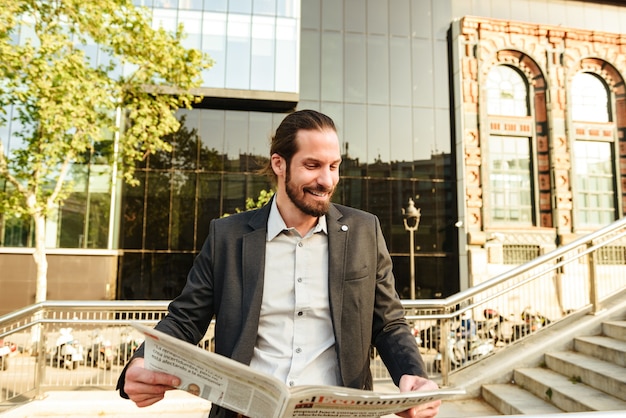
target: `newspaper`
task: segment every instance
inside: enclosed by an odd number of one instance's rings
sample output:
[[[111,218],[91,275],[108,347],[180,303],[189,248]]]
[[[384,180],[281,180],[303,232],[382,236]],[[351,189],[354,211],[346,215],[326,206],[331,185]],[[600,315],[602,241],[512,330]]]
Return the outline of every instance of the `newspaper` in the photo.
[[[218,354],[206,350],[137,323],[133,323],[134,327],[145,335],[145,367],[150,370],[159,371],[174,375],[181,379],[180,389],[185,390],[208,400],[213,403],[251,418],[322,417],[352,418],[356,417],[373,418],[400,412],[420,404],[461,394],[464,390],[444,389],[432,391],[418,391],[402,393],[384,393],[333,386],[311,385],[289,387],[277,378],[254,370],[248,366]]]

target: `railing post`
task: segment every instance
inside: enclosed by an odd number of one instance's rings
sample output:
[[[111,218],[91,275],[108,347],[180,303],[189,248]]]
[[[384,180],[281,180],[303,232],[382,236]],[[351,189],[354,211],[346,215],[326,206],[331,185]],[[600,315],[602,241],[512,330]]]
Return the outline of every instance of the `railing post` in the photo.
[[[441,363],[442,385],[446,387],[449,383],[449,376],[450,370],[451,360],[449,356],[448,343],[448,338],[450,330],[450,321],[447,317],[441,320],[440,333],[439,349],[441,356]]]
[[[45,377],[46,363],[46,355],[47,339],[46,334],[43,329],[45,325],[41,324],[34,325],[40,327],[40,331],[41,333],[39,342],[37,346],[37,355],[36,359],[37,363],[36,369],[35,384],[35,396],[37,400],[43,398],[43,391],[42,389]]]
[[[592,306],[591,314],[596,314],[599,310],[599,306],[597,287],[596,273],[595,256],[597,250],[593,250],[588,252],[587,257],[588,264],[589,284],[589,299]],[[587,243],[588,249],[594,246],[593,240]]]

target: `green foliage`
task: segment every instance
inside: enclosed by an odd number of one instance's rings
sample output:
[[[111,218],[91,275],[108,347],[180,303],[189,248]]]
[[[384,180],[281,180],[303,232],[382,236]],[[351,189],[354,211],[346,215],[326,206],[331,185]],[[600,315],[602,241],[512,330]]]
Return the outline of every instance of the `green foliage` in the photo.
[[[246,211],[249,210],[257,209],[262,207],[269,202],[274,194],[274,190],[270,189],[269,191],[261,190],[258,197],[256,201],[253,198],[249,197],[246,200]],[[236,207],[236,214],[244,211]],[[222,217],[226,217],[230,215],[229,213],[225,213]]]
[[[211,60],[197,50],[183,48],[183,26],[174,33],[152,28],[148,10],[133,7],[132,0],[102,0],[94,1],[72,0],[0,0],[0,126],[11,120],[19,129],[14,131],[10,151],[6,138],[0,137],[0,181],[7,185],[0,189],[0,211],[43,216],[70,194],[72,185],[67,176],[71,164],[85,164],[102,149],[111,163],[114,158],[128,183],[136,183],[134,176],[135,164],[150,154],[171,148],[162,136],[178,131],[179,125],[174,112],[180,108],[189,108],[198,98],[189,92],[201,84],[201,71],[211,66]],[[118,127],[119,120],[123,120],[124,131],[120,135],[115,154],[110,144]],[[95,49],[98,44],[100,61],[94,63],[86,51]],[[13,114],[5,113],[12,106]]]

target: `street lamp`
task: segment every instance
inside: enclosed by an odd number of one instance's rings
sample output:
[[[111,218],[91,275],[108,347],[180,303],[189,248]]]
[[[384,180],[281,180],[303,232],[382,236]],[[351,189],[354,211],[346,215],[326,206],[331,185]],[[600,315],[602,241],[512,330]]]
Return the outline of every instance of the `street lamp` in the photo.
[[[408,207],[406,210],[402,207],[402,213],[404,217],[403,221],[405,230],[410,233],[410,296],[413,301],[415,298],[415,271],[414,250],[415,252],[414,233],[418,228],[421,215],[421,209],[417,209],[412,198],[408,198]]]

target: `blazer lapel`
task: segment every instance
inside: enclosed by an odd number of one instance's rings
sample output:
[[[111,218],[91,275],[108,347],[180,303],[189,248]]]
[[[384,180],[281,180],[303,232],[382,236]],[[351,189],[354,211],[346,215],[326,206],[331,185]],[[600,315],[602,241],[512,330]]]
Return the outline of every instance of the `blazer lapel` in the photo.
[[[265,246],[267,230],[267,221],[271,205],[267,204],[251,218],[249,224],[253,231],[244,235],[242,239],[242,307],[243,328],[238,342],[233,352],[233,358],[245,364],[249,364],[253,355],[254,347],[256,341],[263,293],[265,256]]]
[[[345,258],[347,254],[347,237],[350,232],[348,226],[340,222],[343,214],[332,204],[327,215],[329,263],[329,298],[331,313],[338,353],[342,351],[341,335],[342,335],[341,329],[343,306],[343,288],[345,272]]]

